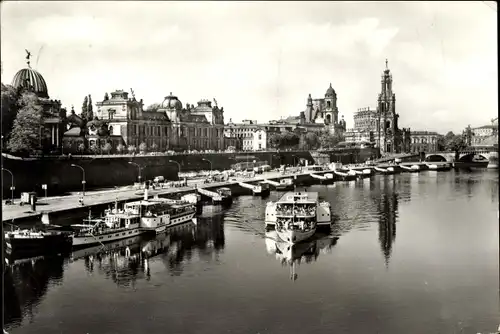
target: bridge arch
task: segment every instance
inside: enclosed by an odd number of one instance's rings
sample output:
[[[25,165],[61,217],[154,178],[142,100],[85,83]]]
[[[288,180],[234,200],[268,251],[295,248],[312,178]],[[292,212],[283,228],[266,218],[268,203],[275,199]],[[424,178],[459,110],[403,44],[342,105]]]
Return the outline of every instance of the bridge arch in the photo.
[[[430,162],[447,162],[448,160],[443,155],[439,154],[430,154],[432,155],[428,155],[425,159],[425,161]]]
[[[474,152],[470,153],[468,153],[462,156],[457,160],[460,162],[469,162],[473,160],[473,158],[474,158],[487,161],[489,160],[488,157],[480,153]]]

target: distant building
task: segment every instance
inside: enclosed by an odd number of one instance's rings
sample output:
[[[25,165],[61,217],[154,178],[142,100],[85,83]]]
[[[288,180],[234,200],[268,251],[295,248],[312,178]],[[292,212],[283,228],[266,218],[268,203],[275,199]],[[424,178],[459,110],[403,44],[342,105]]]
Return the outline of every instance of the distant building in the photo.
[[[398,122],[399,116],[396,112],[396,98],[392,86],[393,82],[392,75],[388,67],[388,62],[386,59],[386,68],[382,74],[381,83],[381,91],[379,94],[377,102],[376,121],[376,142],[382,154],[387,153],[400,153],[409,148],[403,142],[403,138],[408,138],[409,128],[399,129]]]
[[[111,93],[111,99],[107,93],[102,101],[96,103],[97,109],[94,122],[106,124],[109,132],[108,142],[112,143],[114,150],[120,142],[126,146],[134,146],[137,150],[143,142],[149,150],[157,151],[178,150],[214,150],[218,151],[224,149],[224,133],[223,108],[219,109],[217,105],[213,106],[209,100],[200,100],[196,106],[188,104],[184,107],[179,99],[171,94],[165,97],[159,108],[155,111],[147,111],[143,109],[143,100],[137,101],[135,96],[129,97],[127,92],[120,90]],[[66,135],[70,138],[78,132],[75,128],[82,124],[83,120],[73,112],[71,116],[72,126]],[[92,136],[96,136],[89,127],[87,131],[87,140],[93,141]]]
[[[493,146],[498,143],[498,117],[491,120],[491,124],[486,125],[479,127],[470,129],[472,133],[471,140],[471,146]]]
[[[27,61],[27,67],[18,71],[15,75],[12,81],[12,86],[18,89],[34,93],[38,98],[43,110],[43,125],[40,129],[41,136],[39,149],[46,152],[61,150],[63,143],[63,135],[66,129],[66,109],[61,108],[61,100],[50,100],[46,82],[41,74],[35,70],[31,68],[29,59],[31,54],[28,54]]]
[[[439,138],[443,136],[436,132],[426,131],[411,131],[411,144],[410,151],[411,153],[430,152],[435,152],[439,151],[438,142]]]
[[[252,141],[253,146],[253,151],[257,151],[266,150],[267,146],[267,133],[265,129],[263,128],[259,128],[253,131],[253,143]]]
[[[324,98],[313,99],[310,93],[308,97],[305,111],[300,113],[300,115],[298,119],[301,126],[312,124],[324,125],[331,133],[343,133],[346,129],[345,119],[339,120],[339,113],[337,105],[337,95],[331,84],[330,85],[325,94]]]
[[[377,111],[367,107],[365,108],[359,108],[354,115],[354,128],[347,129],[344,135],[345,139],[345,142],[352,143],[369,142],[375,144],[376,140],[377,129],[378,120]]]
[[[225,125],[224,129],[224,133],[226,138],[238,138],[241,143],[241,149],[244,151],[254,151],[254,132],[262,127],[255,121],[245,120],[241,123],[233,123],[231,119],[228,124]]]

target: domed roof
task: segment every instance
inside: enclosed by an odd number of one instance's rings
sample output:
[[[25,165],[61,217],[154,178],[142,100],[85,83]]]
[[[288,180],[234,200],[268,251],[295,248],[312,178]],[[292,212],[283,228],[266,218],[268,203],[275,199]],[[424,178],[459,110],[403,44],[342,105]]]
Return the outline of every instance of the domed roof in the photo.
[[[12,86],[19,88],[21,87],[25,89],[29,90],[33,92],[38,96],[44,98],[49,98],[47,87],[46,83],[42,75],[38,72],[30,68],[24,68],[17,72],[12,81]]]
[[[175,109],[178,110],[182,109],[182,104],[180,100],[175,96],[171,95],[173,94],[171,92],[170,95],[165,97],[164,101],[162,103],[161,108],[171,109]]]
[[[335,90],[332,88],[332,84],[330,82],[330,85],[325,94],[326,97],[331,96],[335,96],[336,94]]]

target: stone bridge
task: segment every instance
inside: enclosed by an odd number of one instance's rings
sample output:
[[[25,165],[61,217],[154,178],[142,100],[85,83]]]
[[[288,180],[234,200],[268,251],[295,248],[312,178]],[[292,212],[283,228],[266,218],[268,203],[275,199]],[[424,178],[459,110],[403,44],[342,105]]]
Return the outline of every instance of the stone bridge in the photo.
[[[458,160],[455,160],[455,152],[441,152],[425,153],[425,161],[431,161],[438,162],[436,161],[448,162],[452,162],[456,161],[459,162],[470,162],[476,156],[482,157],[496,164],[498,159],[498,148],[490,147],[491,148],[483,147],[485,148],[477,147],[473,147],[465,149],[459,152]]]

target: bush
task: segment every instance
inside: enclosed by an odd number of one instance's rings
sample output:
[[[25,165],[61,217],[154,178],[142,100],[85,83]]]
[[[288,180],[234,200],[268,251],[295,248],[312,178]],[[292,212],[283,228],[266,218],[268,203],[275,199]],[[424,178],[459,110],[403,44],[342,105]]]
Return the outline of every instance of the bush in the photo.
[[[116,151],[120,154],[121,154],[125,151],[125,147],[124,145],[120,143],[116,148]]]
[[[101,148],[103,153],[104,152],[105,154],[109,154],[110,153],[112,149],[112,145],[109,143],[104,144]]]
[[[147,144],[143,142],[139,145],[139,150],[141,154],[142,154],[146,153],[147,149]]]
[[[127,148],[128,152],[131,154],[135,153],[137,150],[135,146],[133,145],[129,145]]]

